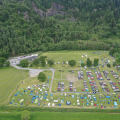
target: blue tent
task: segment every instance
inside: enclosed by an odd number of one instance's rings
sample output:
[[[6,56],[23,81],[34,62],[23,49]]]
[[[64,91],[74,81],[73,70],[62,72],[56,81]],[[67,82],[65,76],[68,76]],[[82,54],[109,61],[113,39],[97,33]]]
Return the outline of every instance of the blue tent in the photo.
[[[50,94],[50,96],[53,96],[53,94]]]
[[[33,92],[33,90],[30,91]]]
[[[115,105],[114,108],[117,108]]]
[[[74,95],[72,95],[72,98],[74,98]]]
[[[106,108],[106,106],[103,107]]]
[[[61,106],[61,104],[58,104],[58,106]]]
[[[71,103],[72,102],[66,101],[66,105],[70,105]]]
[[[33,97],[33,99],[36,99],[36,97]]]
[[[34,95],[32,93],[29,95]]]
[[[93,100],[96,101],[96,98]]]
[[[85,96],[84,99],[87,99]]]
[[[19,94],[19,92],[16,93]]]
[[[16,94],[13,96],[17,96],[17,94]]]
[[[23,103],[20,104],[23,105]]]
[[[45,100],[47,97],[44,97]]]
[[[110,98],[110,96],[106,96],[106,98]]]
[[[45,94],[45,96],[48,96],[48,94]]]
[[[110,102],[107,103],[110,104]]]
[[[9,103],[12,104],[12,102]]]
[[[114,102],[115,107],[117,104],[118,106],[117,102]]]
[[[38,96],[35,97],[38,98]]]

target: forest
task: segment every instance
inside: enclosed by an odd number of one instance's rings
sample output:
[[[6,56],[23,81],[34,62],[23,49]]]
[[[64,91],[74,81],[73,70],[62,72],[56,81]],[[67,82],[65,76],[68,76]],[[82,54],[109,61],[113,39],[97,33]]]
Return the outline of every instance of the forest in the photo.
[[[108,41],[110,40],[103,41],[103,39],[107,39],[113,37],[120,38],[120,0],[8,0],[10,1],[4,0],[0,0],[0,48],[1,58],[3,53],[6,55],[14,56],[22,53],[26,54],[27,53],[38,51],[73,50],[110,50],[113,48],[120,48],[120,41],[116,42],[114,40]]]

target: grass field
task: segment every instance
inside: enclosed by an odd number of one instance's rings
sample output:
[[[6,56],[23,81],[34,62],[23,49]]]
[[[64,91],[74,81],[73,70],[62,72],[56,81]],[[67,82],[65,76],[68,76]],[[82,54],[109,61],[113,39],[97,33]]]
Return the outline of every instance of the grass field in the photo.
[[[29,72],[21,70],[14,69],[16,68],[11,68],[11,67],[9,68],[4,67],[0,68],[0,104],[4,104],[10,100],[10,97],[13,93],[16,88],[16,85],[17,87],[20,83],[20,82],[26,74],[27,73]]]
[[[116,119],[117,120],[120,118],[120,114],[116,114],[112,113],[114,114],[110,113],[111,114],[107,113],[84,113],[85,112],[77,113],[69,113],[53,112],[31,112],[31,119],[29,120],[41,120],[39,119],[46,120],[108,120],[106,119],[112,120]],[[0,113],[0,120],[21,120],[21,112],[15,112],[13,113]]]

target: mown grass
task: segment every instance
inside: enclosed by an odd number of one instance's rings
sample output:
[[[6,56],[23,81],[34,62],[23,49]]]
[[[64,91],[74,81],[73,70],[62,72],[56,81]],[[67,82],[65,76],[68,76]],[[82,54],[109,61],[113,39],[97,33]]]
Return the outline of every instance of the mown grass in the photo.
[[[74,120],[72,119],[77,120],[108,120],[106,119],[112,120],[116,119],[117,120],[120,118],[120,114],[116,114],[112,113],[114,114],[110,113],[111,114],[107,113],[93,113],[95,112],[89,113],[90,112],[86,113],[85,112],[77,113],[73,113],[69,112],[71,113],[67,112],[69,113],[55,112],[31,112],[31,116],[30,114],[31,119],[29,120],[41,120],[39,119],[46,120]],[[23,112],[17,112],[13,113],[14,112],[10,113],[0,113],[0,120],[21,120],[21,113]]]
[[[17,70],[16,68],[8,67],[10,68],[5,67],[1,67],[3,68],[0,68],[0,104],[3,104],[9,101],[10,97],[12,93],[20,83],[20,82],[26,74],[27,73],[29,72],[22,70]]]

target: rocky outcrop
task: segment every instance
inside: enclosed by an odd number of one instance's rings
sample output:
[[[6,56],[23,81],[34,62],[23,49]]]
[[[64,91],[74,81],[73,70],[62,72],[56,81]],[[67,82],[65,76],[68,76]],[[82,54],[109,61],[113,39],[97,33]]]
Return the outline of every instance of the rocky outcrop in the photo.
[[[60,10],[64,9],[64,6],[58,5],[56,3],[52,3],[51,8],[47,9],[47,12],[46,12],[42,10],[37,8],[35,4],[36,3],[32,3],[32,6],[35,11],[42,17],[47,17],[59,14],[62,15],[66,14],[66,12]]]
[[[18,14],[23,13],[25,15],[23,16],[25,20],[28,20],[29,19],[28,12],[29,11],[23,12],[18,11]]]

